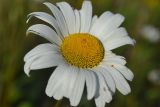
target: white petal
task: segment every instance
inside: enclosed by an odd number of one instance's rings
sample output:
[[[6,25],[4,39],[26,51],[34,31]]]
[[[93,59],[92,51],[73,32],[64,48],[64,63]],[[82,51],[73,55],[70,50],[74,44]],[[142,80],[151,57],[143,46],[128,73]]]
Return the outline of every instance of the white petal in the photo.
[[[111,65],[111,66],[115,64],[125,65],[126,63],[125,58],[121,56],[116,55],[112,53],[113,54],[107,54],[107,52],[104,54],[106,54],[103,60],[106,64]]]
[[[69,33],[68,30],[67,25],[65,21],[64,17],[61,11],[54,5],[50,3],[46,2],[44,4],[49,8],[55,17],[57,21],[59,27],[64,37],[69,35],[67,34]]]
[[[68,75],[66,79],[67,80],[63,80],[66,81],[61,85],[63,85],[63,89],[64,95],[66,98],[73,99],[71,98],[75,96],[72,96],[72,94],[76,80],[78,76],[79,69],[73,66],[70,66],[70,69],[68,71]]]
[[[75,82],[74,88],[72,92],[72,96],[71,94],[72,98],[70,100],[72,106],[77,106],[79,103],[82,96],[85,84],[85,78],[84,71],[79,70],[81,71],[78,72],[78,76]]]
[[[29,14],[28,17],[27,24],[29,20],[33,17],[39,18],[40,19],[48,23],[54,27],[59,36],[61,36],[63,38],[60,32],[61,32],[57,23],[56,19],[54,17],[47,13],[43,12],[33,12]]]
[[[132,80],[134,76],[134,75],[131,70],[126,67],[121,65],[116,64],[115,63],[114,68],[118,69],[116,70],[119,71],[127,80],[132,81]]]
[[[102,61],[104,61],[110,65],[118,64],[125,65],[126,63],[126,61],[125,60],[121,58],[116,57],[114,58],[108,58],[107,60],[107,58]]]
[[[76,22],[75,26],[76,25],[75,29],[75,33],[79,33],[80,31],[80,25],[81,27],[80,22],[80,14],[78,10],[74,10],[75,14]]]
[[[102,67],[98,67],[95,69],[98,73],[99,72],[103,75],[105,80],[107,84],[109,89],[110,89],[111,92],[115,93],[116,88],[115,83],[113,79],[111,74],[103,68]]]
[[[95,101],[96,107],[105,107],[105,103],[107,102],[105,102],[103,97],[101,96],[99,96],[99,97],[95,99]]]
[[[46,25],[42,24],[34,24],[36,25],[32,25],[32,26],[28,28],[27,32],[27,36],[29,33],[32,33],[40,36],[46,39],[52,43],[56,44],[57,45],[61,44],[61,42],[62,42],[60,38],[55,31]]]
[[[96,22],[98,19],[97,15],[93,16],[90,29],[91,30],[93,26]],[[90,32],[90,31],[89,30],[89,32]]]
[[[56,66],[60,63],[63,62],[62,57],[61,57],[57,54],[50,52],[46,53],[44,53],[35,55],[26,60],[26,62],[24,66],[24,70],[27,75],[29,76],[30,69],[31,70],[35,70],[40,69],[47,68],[51,67]]]
[[[103,15],[102,13],[103,16],[101,20],[102,20],[103,18],[103,22],[101,21],[101,26],[99,26],[99,29],[97,25],[97,29],[98,29],[100,30],[96,30],[91,33],[96,34],[94,35],[98,36],[99,39],[103,41],[105,36],[107,35],[114,30],[119,27],[124,20],[124,17],[122,15],[118,14],[112,15],[112,13],[108,12],[109,13],[105,12],[107,13]],[[106,21],[105,19],[106,16]],[[98,21],[97,22],[98,24]]]
[[[50,97],[52,97],[55,92],[56,94],[56,91],[57,87],[61,86],[59,85],[63,80],[65,78],[66,70],[65,72],[66,66],[63,65],[65,64],[62,64],[58,66],[54,71],[49,79],[46,89],[46,94]]]
[[[58,70],[60,69],[64,71],[65,72],[61,73],[61,77],[60,77],[56,79],[53,79],[57,77],[54,77],[50,78],[53,80],[51,81],[55,83],[53,84],[52,82],[48,87],[46,91],[48,94],[49,92],[49,95],[54,97],[54,98],[58,100],[63,98],[63,96],[70,99],[70,100],[75,96],[72,96],[72,94],[74,87],[78,75],[78,71],[79,72],[77,68],[72,66],[69,66],[66,64],[64,65],[60,68]]]
[[[127,44],[131,44],[134,45],[135,41],[129,37],[127,32],[125,28],[121,27],[122,28],[119,28],[115,30],[109,34],[103,39],[105,41],[103,42],[106,47],[106,50],[111,50],[116,48]]]
[[[25,72],[27,76],[31,76],[29,75],[30,71],[30,67],[32,63],[36,58],[37,60],[37,56],[34,56],[30,58],[25,62],[24,68],[24,72]]]
[[[35,70],[40,69],[47,68],[51,67],[56,66],[63,62],[62,57],[60,55],[53,53],[49,53],[45,55],[38,58],[34,60],[30,66],[31,71],[32,70]]]
[[[52,97],[53,95],[53,98],[57,100],[61,100],[63,97],[64,92],[63,91],[62,89],[63,85],[62,84],[63,82],[62,81],[57,83],[58,84],[56,88],[55,87],[55,92],[54,90]],[[62,78],[60,77],[66,78],[64,76],[59,77]]]
[[[65,73],[63,73],[59,79],[63,79],[62,80],[58,80],[58,84],[55,88],[53,93],[52,94],[54,98],[58,100],[59,99],[63,98],[63,96],[67,98],[72,99],[70,98],[74,96],[71,96],[72,91],[74,87],[75,81],[77,77],[78,72],[77,68],[76,68],[72,66],[68,66],[67,64],[63,66]],[[59,82],[60,81],[62,82]]]
[[[121,72],[119,72],[115,69],[108,66],[101,66],[103,67],[111,74],[115,82],[116,86],[116,88],[124,95],[126,95],[131,92],[130,86],[129,85],[122,75],[119,73]]]
[[[95,22],[92,27],[90,31],[90,33],[96,36],[99,36],[96,34],[99,34],[101,32],[101,28],[104,28],[106,24],[107,22],[108,24],[108,21],[113,15],[111,12],[107,11],[108,12],[104,12]]]
[[[82,9],[80,11],[81,23],[81,27],[80,32],[83,33],[88,33],[90,29],[92,17],[92,6],[90,1],[84,1],[82,7]]]
[[[41,44],[32,49],[32,50],[25,55],[24,60],[24,61],[28,61],[27,60],[35,55],[44,53],[44,54],[49,52],[58,53],[59,50],[58,49],[60,48],[55,45],[48,43],[44,43],[46,44]]]
[[[90,100],[95,96],[97,89],[96,91],[97,87],[97,82],[96,77],[93,71],[88,71],[86,70],[84,71],[85,75],[86,82],[87,90],[87,94],[88,92],[87,96],[88,100]]]
[[[110,38],[107,42],[103,43],[104,45],[105,50],[107,51],[112,50],[121,46],[128,44],[134,45],[135,43],[135,41],[128,36],[123,36],[125,37],[119,37],[111,39]]]
[[[99,98],[100,97],[102,97],[102,103],[103,101],[108,103],[112,100],[112,96],[111,93],[108,88],[105,82],[104,78],[102,74],[98,72],[96,72],[97,76],[98,76],[100,88],[99,91],[99,95],[96,99],[95,97],[95,100]]]
[[[57,4],[62,12],[67,24],[70,35],[71,34],[75,33],[75,16],[74,12],[72,8],[68,3],[64,2],[59,2],[61,3],[57,3]]]
[[[119,14],[114,14],[116,15],[112,16],[105,27],[105,28],[102,29],[100,35],[99,33],[100,37],[100,38],[105,39],[102,37],[104,37],[114,30],[119,27],[124,20],[124,17],[123,16]]]
[[[27,75],[29,76],[29,73],[31,69],[30,67],[32,63],[40,57],[42,57],[46,55],[51,54],[53,55],[58,52],[58,47],[52,44],[47,43],[39,45],[33,49],[25,55],[24,60],[26,62],[24,66],[24,70]]]
[[[119,27],[121,28],[116,29],[109,33],[104,36],[103,41],[106,42],[111,39],[119,37],[128,36],[128,34],[125,28],[123,27]]]

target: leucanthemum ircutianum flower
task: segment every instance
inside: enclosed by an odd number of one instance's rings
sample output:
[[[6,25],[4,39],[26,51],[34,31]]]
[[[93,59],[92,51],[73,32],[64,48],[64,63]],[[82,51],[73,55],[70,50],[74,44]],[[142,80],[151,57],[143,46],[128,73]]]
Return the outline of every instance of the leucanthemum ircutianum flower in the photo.
[[[50,3],[44,3],[50,10],[53,15],[43,12],[34,12],[28,15],[27,23],[32,17],[35,17],[49,24],[48,25],[42,24],[35,24],[28,28],[27,34],[32,33],[41,36],[49,41],[49,43],[40,44],[25,55],[24,59],[25,63],[24,70],[27,75],[29,75],[30,70],[34,70],[52,67],[56,66],[56,68],[49,79],[46,89],[46,93],[48,96],[58,100],[62,99],[64,97],[68,98],[72,106],[77,106],[79,103],[83,93],[85,86],[87,90],[87,99],[89,100],[94,99],[97,107],[103,107],[112,100],[112,96],[117,89],[124,95],[128,94],[131,90],[129,85],[126,80],[132,81],[134,74],[125,66],[126,62],[124,57],[112,53],[112,50],[124,45],[129,44],[134,45],[134,40],[129,37],[124,27],[119,27],[124,20],[123,16],[119,14],[114,14],[108,11],[104,12],[101,16],[92,16],[92,6],[90,1],[84,1],[80,10],[74,9],[66,2],[60,2],[56,4],[56,6]]]

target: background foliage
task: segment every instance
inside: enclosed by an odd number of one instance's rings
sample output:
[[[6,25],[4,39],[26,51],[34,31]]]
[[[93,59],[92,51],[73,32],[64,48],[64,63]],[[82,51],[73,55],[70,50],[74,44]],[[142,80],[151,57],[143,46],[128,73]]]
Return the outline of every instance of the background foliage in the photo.
[[[26,22],[27,14],[28,14],[34,11],[49,11],[42,3],[47,0],[0,0],[0,107],[54,107],[56,101],[52,98],[47,97],[45,93],[45,89],[48,79],[54,68],[34,71],[31,72],[31,77],[29,78],[24,74],[23,67],[24,65],[23,58],[26,53],[35,46],[42,42],[46,42],[45,40],[36,36],[32,36],[26,37],[25,34],[27,27],[31,24],[41,22],[35,20],[31,21],[27,26]],[[145,35],[141,33],[141,29],[146,25],[150,25],[156,27],[154,28],[160,29],[160,1],[158,0],[92,0],[93,5],[94,13],[99,15],[107,10],[124,15],[126,19],[122,26],[126,27],[129,33],[137,42],[135,47],[125,46],[115,50],[114,52],[123,56],[125,56],[128,62],[127,66],[133,70],[135,77],[131,85],[132,91],[128,96],[124,96],[117,91],[113,98],[113,100],[109,105],[108,103],[106,107],[160,107],[160,83],[157,81],[160,80],[160,41],[156,42],[150,42],[150,40],[145,38],[144,39]],[[87,101],[84,93],[83,98],[80,103],[79,107],[95,107],[94,101]],[[80,8],[81,6],[82,0],[65,0],[68,2],[75,8]],[[158,80],[154,82],[154,78],[148,78],[150,74],[154,69],[157,69]],[[69,102],[66,98],[62,102],[61,107],[69,107]],[[48,0],[53,3],[63,0]]]

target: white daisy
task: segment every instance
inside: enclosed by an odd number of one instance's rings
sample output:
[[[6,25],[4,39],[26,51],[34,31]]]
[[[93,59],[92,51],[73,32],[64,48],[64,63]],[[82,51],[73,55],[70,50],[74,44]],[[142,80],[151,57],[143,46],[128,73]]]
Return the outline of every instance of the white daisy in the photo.
[[[40,36],[48,40],[49,43],[40,44],[29,52],[28,52],[24,58],[25,63],[24,70],[27,75],[29,75],[30,70],[34,70],[57,66],[55,70],[52,74],[48,82],[46,89],[46,94],[50,97],[52,97],[58,100],[62,99],[64,97],[68,98],[72,106],[76,106],[79,104],[85,85],[87,90],[87,96],[88,100],[95,99],[96,107],[103,107],[112,100],[112,96],[117,89],[124,95],[128,94],[131,90],[129,85],[126,80],[132,81],[133,77],[133,73],[125,66],[126,62],[124,57],[116,55],[110,51],[121,46],[128,44],[134,45],[134,40],[129,37],[124,27],[119,27],[124,20],[123,16],[119,14],[114,14],[108,11],[103,13],[100,17],[96,16],[92,17],[92,6],[90,1],[84,1],[81,10],[77,10],[72,8],[68,3],[64,2],[57,3],[56,6],[50,3],[44,3],[51,11],[53,14],[53,16],[47,13],[43,12],[34,12],[28,15],[28,19],[27,22],[33,17],[39,18],[50,25],[39,24],[35,24],[28,28],[27,34],[32,33]]]
[[[151,25],[146,25],[142,27],[140,31],[140,32],[144,38],[153,43],[156,43],[160,41],[160,31],[155,27]]]

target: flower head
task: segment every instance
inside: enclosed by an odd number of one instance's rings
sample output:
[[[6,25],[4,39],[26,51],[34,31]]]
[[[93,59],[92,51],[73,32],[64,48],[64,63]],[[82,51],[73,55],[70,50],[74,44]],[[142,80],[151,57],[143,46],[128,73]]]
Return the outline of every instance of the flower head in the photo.
[[[62,99],[64,97],[69,98],[71,106],[76,106],[79,104],[85,85],[87,90],[87,96],[88,100],[95,99],[96,107],[104,107],[105,103],[109,103],[112,99],[112,96],[117,88],[124,95],[128,94],[131,90],[129,85],[126,80],[132,81],[133,77],[133,73],[125,66],[126,62],[124,57],[112,53],[112,50],[121,46],[128,44],[134,45],[134,40],[129,37],[124,27],[119,27],[124,20],[123,16],[119,14],[114,14],[108,11],[103,13],[100,17],[96,16],[96,15],[92,17],[92,6],[90,1],[84,1],[81,10],[77,10],[72,8],[68,3],[64,2],[57,3],[56,6],[50,3],[44,3],[52,12],[53,16],[47,13],[43,12],[34,12],[28,15],[28,19],[27,22],[33,17],[40,19],[49,24],[50,26],[42,24],[35,24],[28,28],[27,34],[32,33],[40,36],[48,40],[49,43],[40,44],[29,52],[28,52],[24,58],[25,63],[24,70],[27,75],[29,75],[30,70],[40,69],[57,66],[57,67],[51,76],[48,82],[46,89],[46,93],[49,97],[53,97],[58,100]]]
[[[147,26],[143,26],[140,31],[140,32],[144,38],[153,43],[156,43],[160,41],[160,31],[155,27],[151,25],[145,25]]]

